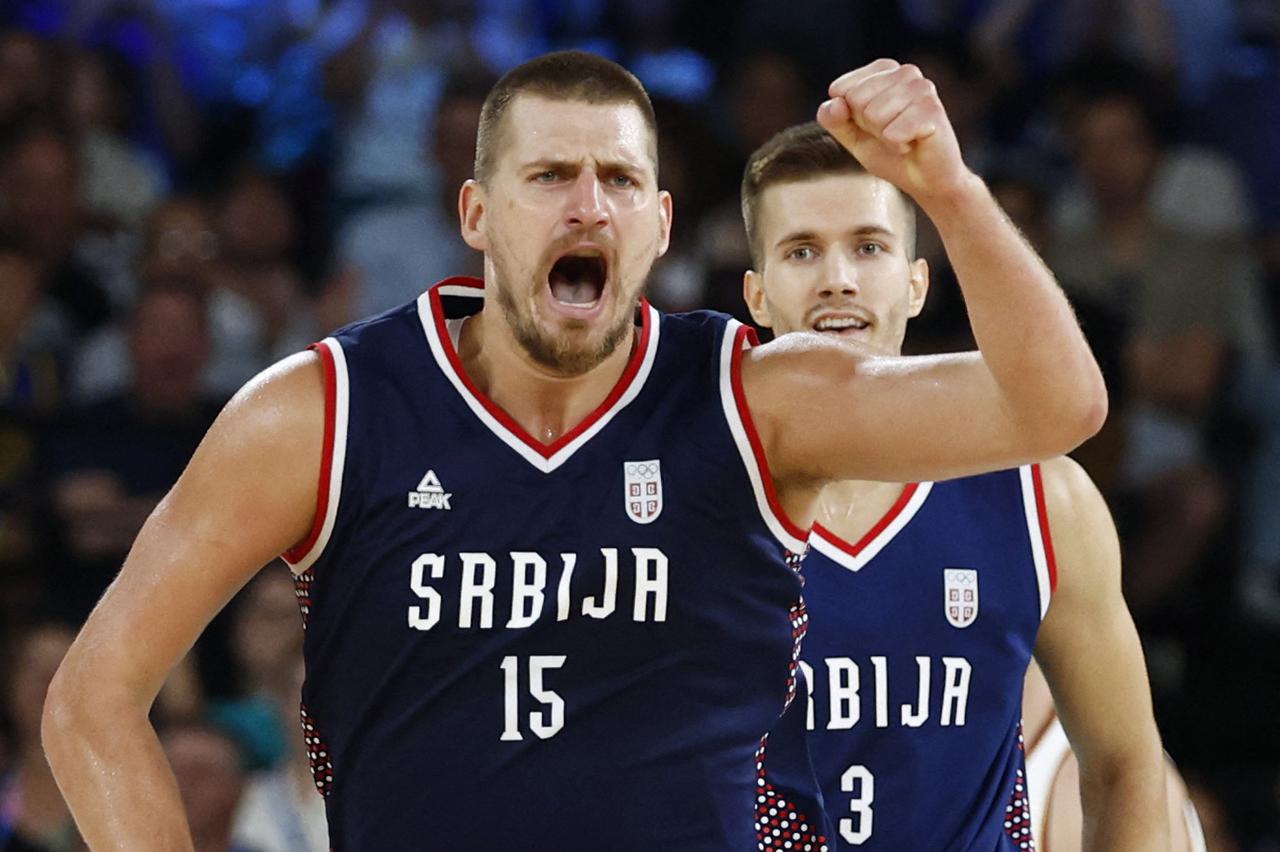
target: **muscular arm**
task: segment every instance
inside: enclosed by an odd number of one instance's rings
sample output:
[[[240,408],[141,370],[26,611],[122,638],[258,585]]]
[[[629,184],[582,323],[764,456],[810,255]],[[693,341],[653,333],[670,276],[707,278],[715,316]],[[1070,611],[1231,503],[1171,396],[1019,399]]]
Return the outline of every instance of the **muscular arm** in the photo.
[[[1079,763],[1084,849],[1131,850],[1169,849],[1164,760],[1154,719],[1142,650],[1120,590],[1119,544],[1106,505],[1087,475],[1073,462],[1063,457],[1042,466],[1048,514],[1058,568],[1058,585],[1037,641],[1035,656],[1047,679],[1070,743]]]
[[[924,358],[889,358],[795,334],[752,352],[743,365],[743,383],[775,474],[783,480],[873,479],[911,481],[971,474],[1065,453],[1098,430],[1105,416],[1106,393],[1100,373],[1068,303],[1051,273],[1000,209],[981,180],[964,166],[953,131],[931,83],[912,67],[881,60],[832,83],[832,97],[819,112],[819,121],[871,172],[909,193],[936,225],[962,288],[980,353]]]
[[[59,785],[88,844],[96,850],[179,850],[193,847],[176,784],[147,714],[168,673],[191,647],[210,620],[259,568],[306,535],[313,518],[323,436],[323,374],[318,357],[310,353],[291,357],[248,384],[220,415],[175,486],[146,521],[119,575],[94,610],[62,664],[48,692],[43,722],[43,744]]]

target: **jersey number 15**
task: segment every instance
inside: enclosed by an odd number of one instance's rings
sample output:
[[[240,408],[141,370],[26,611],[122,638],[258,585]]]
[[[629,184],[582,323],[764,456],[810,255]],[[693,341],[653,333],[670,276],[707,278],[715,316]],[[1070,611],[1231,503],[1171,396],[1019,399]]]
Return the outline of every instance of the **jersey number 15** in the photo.
[[[566,659],[566,655],[532,655],[527,658],[527,679],[529,696],[541,707],[528,713],[528,729],[540,739],[549,739],[564,727],[564,701],[555,691],[544,689],[543,678],[545,670],[561,668]],[[519,741],[524,738],[520,728],[520,698],[519,685],[521,664],[518,656],[505,656],[500,666],[504,674],[504,726],[500,741]]]

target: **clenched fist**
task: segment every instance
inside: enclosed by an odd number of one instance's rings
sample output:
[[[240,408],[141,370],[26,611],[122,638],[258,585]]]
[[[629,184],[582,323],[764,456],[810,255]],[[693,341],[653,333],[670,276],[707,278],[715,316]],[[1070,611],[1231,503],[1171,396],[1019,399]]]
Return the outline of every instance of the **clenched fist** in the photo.
[[[964,164],[955,134],[934,86],[915,65],[903,65],[891,59],[880,59],[838,77],[828,88],[829,99],[821,104],[816,120],[851,152],[867,171],[898,186],[924,206],[933,198],[944,198],[971,183],[974,176]]]

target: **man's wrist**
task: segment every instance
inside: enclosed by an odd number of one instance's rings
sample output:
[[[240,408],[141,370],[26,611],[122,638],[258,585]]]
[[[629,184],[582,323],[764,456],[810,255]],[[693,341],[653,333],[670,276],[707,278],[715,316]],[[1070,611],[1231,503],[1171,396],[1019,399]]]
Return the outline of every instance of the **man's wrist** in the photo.
[[[956,219],[964,221],[979,209],[991,204],[991,193],[982,178],[966,168],[963,173],[950,185],[929,193],[917,195],[915,199],[920,208],[937,226],[942,227],[946,221]]]

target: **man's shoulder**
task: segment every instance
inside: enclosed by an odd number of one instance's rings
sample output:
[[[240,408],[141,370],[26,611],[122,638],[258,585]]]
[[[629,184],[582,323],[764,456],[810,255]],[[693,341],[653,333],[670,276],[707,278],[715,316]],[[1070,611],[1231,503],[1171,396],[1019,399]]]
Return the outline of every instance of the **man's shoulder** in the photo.
[[[1104,503],[1103,498],[1088,472],[1077,462],[1068,456],[1058,456],[1038,464],[1040,481],[1046,508],[1051,517],[1072,514],[1095,503]]]
[[[736,321],[731,315],[718,311],[702,309],[675,313],[660,313],[664,333],[669,329],[684,331],[688,333],[707,332],[716,332]]]
[[[1018,466],[964,476],[939,482],[934,485],[962,489],[983,488],[995,483],[1022,481],[1037,491],[1047,495],[1051,489],[1068,499],[1078,495],[1091,486],[1092,482],[1087,472],[1075,461],[1067,456],[1056,456],[1046,460],[1031,462]]]
[[[329,336],[342,340],[355,341],[368,336],[376,336],[394,328],[402,327],[406,322],[419,323],[418,298],[366,317],[355,320],[333,331]]]
[[[673,358],[686,363],[710,355],[721,356],[726,335],[733,335],[738,327],[731,316],[714,311],[698,310],[678,313],[657,313],[658,321],[655,329],[659,335],[658,358],[669,361]]]

